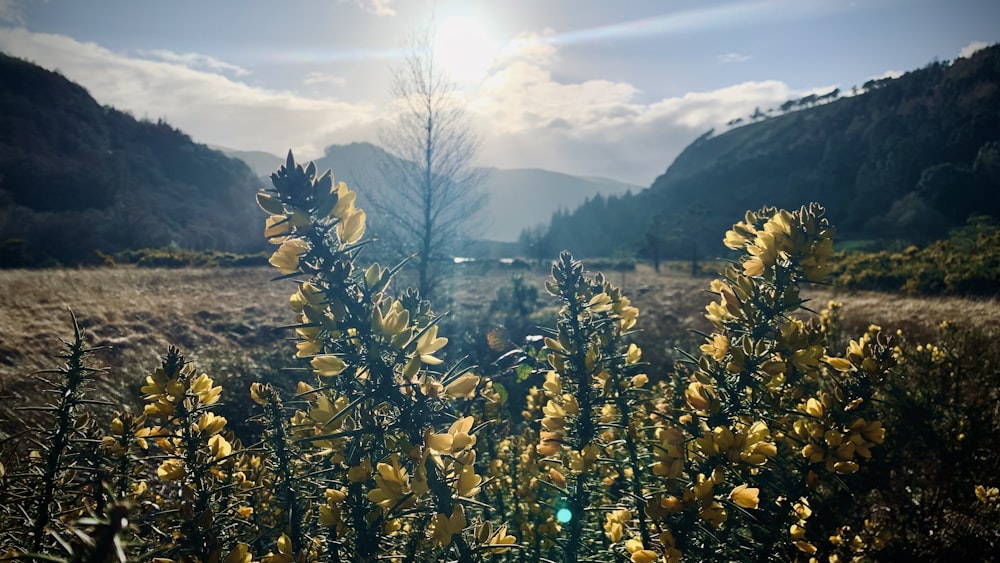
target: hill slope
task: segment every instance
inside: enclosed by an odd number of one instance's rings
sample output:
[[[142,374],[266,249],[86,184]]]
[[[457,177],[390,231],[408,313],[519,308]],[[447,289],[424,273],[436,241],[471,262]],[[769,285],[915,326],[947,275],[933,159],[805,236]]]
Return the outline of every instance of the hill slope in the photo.
[[[748,210],[770,205],[791,208],[816,200],[826,206],[831,220],[839,229],[838,239],[900,239],[919,243],[940,236],[975,213],[1000,217],[1000,46],[994,46],[952,63],[934,63],[896,79],[869,82],[864,93],[770,118],[716,135],[707,134],[685,149],[664,174],[634,199],[609,202],[598,209],[582,207],[565,218],[556,217],[550,230],[555,246],[567,246],[582,254],[608,254],[621,246],[635,248],[652,235],[676,239],[678,227],[711,234],[715,251],[720,248],[721,233]],[[584,225],[586,217],[608,216],[608,222],[631,216],[631,223],[625,221],[619,239],[587,247],[573,246],[580,236],[574,225]]]
[[[259,216],[251,197],[260,183],[243,163],[194,142],[186,135],[163,122],[138,121],[124,113],[98,104],[83,88],[54,73],[21,60],[0,54],[0,266],[35,265],[55,261],[70,264],[88,260],[96,250],[111,252],[127,248],[155,247],[173,244],[192,249],[249,250],[262,247]]]
[[[480,189],[487,194],[487,203],[476,223],[482,229],[470,234],[475,238],[504,242],[515,242],[523,230],[546,224],[554,212],[562,209],[571,209],[600,194],[606,196],[638,191],[641,187],[601,177],[581,177],[540,169],[509,169],[487,168],[486,180]],[[391,157],[383,149],[368,143],[353,143],[349,145],[334,145],[327,148],[325,155],[314,162],[320,170],[332,169],[336,177],[361,190],[358,196],[363,198],[366,184],[379,181],[380,162]],[[285,158],[258,151],[241,151],[221,148],[227,155],[243,160],[260,176],[266,177],[284,162]]]

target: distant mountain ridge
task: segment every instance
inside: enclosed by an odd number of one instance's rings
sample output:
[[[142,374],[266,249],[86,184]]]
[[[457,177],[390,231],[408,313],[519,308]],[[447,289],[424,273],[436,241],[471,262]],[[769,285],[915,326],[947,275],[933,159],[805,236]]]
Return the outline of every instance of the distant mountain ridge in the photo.
[[[831,222],[838,228],[838,240],[879,239],[921,244],[942,236],[974,214],[1000,218],[1000,46],[996,45],[952,62],[935,62],[897,78],[871,81],[860,94],[757,121],[719,134],[707,133],[687,147],[651,186],[630,198],[615,198],[584,204],[571,213],[554,215],[547,234],[549,248],[569,248],[581,256],[608,255],[620,249],[645,249],[670,242],[674,254],[688,253],[692,244],[704,244],[703,253],[720,254],[722,234],[747,211],[770,205],[792,209],[815,200],[826,207]],[[615,237],[590,237],[594,224],[606,224]]]
[[[486,182],[480,187],[487,195],[487,204],[475,222],[481,229],[471,233],[471,237],[503,242],[515,242],[524,229],[545,225],[558,209],[571,209],[597,196],[614,196],[641,190],[640,186],[600,177],[582,177],[536,168],[514,169],[487,168]],[[317,167],[323,170],[330,168],[337,177],[360,189],[359,197],[364,198],[364,184],[378,180],[377,171],[381,160],[392,157],[382,149],[369,143],[353,143],[348,145],[333,145],[327,148],[324,156],[315,160]],[[284,162],[284,158],[261,151],[242,151],[219,147],[215,147],[232,157],[241,159],[259,175],[265,178]]]

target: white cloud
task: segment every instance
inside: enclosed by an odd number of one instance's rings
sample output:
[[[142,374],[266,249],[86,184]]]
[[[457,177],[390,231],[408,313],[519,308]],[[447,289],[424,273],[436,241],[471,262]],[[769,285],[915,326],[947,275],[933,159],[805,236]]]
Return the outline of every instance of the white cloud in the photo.
[[[745,62],[751,60],[752,56],[745,54],[732,52],[721,54],[716,56],[717,61],[724,64]]]
[[[251,73],[243,68],[220,60],[210,56],[196,53],[177,53],[167,50],[155,49],[157,50],[136,50],[136,54],[144,58],[158,60],[170,63],[179,64],[194,69],[204,69],[223,72],[230,73],[236,76],[244,76]]]
[[[396,11],[390,5],[393,0],[354,0],[354,3],[363,9],[377,16],[396,16]],[[343,2],[350,0],[339,0]]]
[[[555,35],[555,30],[547,28],[539,32],[523,32],[514,37],[502,47],[496,58],[495,65],[499,67],[518,61],[543,66],[551,65],[558,60],[557,49],[552,40]]]
[[[110,51],[93,43],[82,43],[64,36],[29,32],[23,29],[0,29],[0,50],[62,73],[67,78],[84,86],[99,103],[130,111],[138,117],[165,118],[167,122],[192,136],[195,141],[245,150],[265,150],[281,156],[291,147],[303,159],[313,158],[322,154],[325,147],[332,143],[375,139],[376,108],[372,104],[342,102],[331,98],[311,99],[289,92],[254,87],[219,74],[190,68],[183,64],[134,58]]]
[[[640,100],[642,93],[633,83],[595,79],[572,82],[557,80],[550,69],[558,60],[557,48],[542,34],[524,35],[512,43],[478,91],[467,91],[470,115],[484,139],[480,164],[504,167],[540,167],[582,175],[601,175],[647,186],[689,142],[713,127],[720,128],[732,118],[749,116],[757,106],[763,110],[801,94],[776,81],[749,82],[707,92],[698,92],[646,102]],[[294,92],[272,90],[253,86],[220,72],[236,72],[224,63],[197,56],[160,53],[159,60],[137,58],[63,36],[0,28],[0,50],[60,71],[68,78],[83,85],[100,103],[131,111],[136,117],[163,118],[200,142],[246,150],[264,150],[281,156],[291,147],[301,159],[316,158],[329,144],[376,140],[379,121],[391,112],[391,106],[366,102],[348,103],[329,95],[308,97]],[[304,80],[310,86],[339,82],[336,76],[310,73]]]
[[[958,56],[960,58],[968,58],[978,51],[990,46],[988,43],[980,41],[974,41],[962,48]]]
[[[340,76],[327,74],[315,71],[309,73],[303,81],[303,84],[310,86],[328,84],[339,87],[342,87],[346,85],[346,78]]]
[[[515,59],[494,71],[471,101],[470,110],[484,136],[483,158],[491,164],[503,167],[541,167],[583,175],[600,175],[647,185],[670,164],[672,160],[690,141],[714,127],[719,128],[732,118],[750,115],[757,106],[764,110],[797,95],[784,84],[776,81],[748,82],[708,92],[691,93],[647,103],[638,102],[640,90],[632,84],[598,79],[565,84],[554,79],[547,66],[556,56],[549,43],[524,43],[528,50],[545,55],[528,60]]]
[[[904,71],[894,70],[888,70],[879,75],[870,77],[869,80],[874,80],[876,81],[884,79],[895,79],[900,77],[904,75]]]

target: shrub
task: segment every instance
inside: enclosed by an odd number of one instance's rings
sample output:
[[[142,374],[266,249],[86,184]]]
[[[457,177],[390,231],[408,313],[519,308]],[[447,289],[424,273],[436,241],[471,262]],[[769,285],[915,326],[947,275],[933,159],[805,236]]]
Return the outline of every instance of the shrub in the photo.
[[[844,288],[902,292],[917,295],[933,295],[996,296],[1000,283],[1000,227],[972,219],[967,227],[954,231],[949,239],[936,242],[922,249],[912,246],[900,252],[838,252],[834,261],[833,282]]]
[[[553,325],[517,352],[515,372],[538,380],[512,418],[506,390],[469,365],[444,363],[443,320],[416,291],[389,289],[400,266],[358,265],[367,220],[348,187],[295,162],[291,154],[257,201],[268,214],[264,235],[278,248],[268,259],[283,279],[296,282],[290,299],[300,380],[292,386],[263,380],[224,395],[235,402],[249,391],[248,418],[260,424],[261,440],[243,444],[222,408],[223,388],[172,348],[145,381],[142,414],[123,408],[102,426],[86,415],[86,347],[78,330],[50,408],[53,429],[40,431],[41,449],[0,469],[0,545],[7,557],[90,560],[116,553],[120,561],[374,561],[587,560],[675,561],[681,559],[792,560],[841,549],[846,540],[855,554],[867,555],[885,544],[876,522],[858,542],[844,539],[819,512],[837,504],[886,436],[873,398],[896,362],[896,349],[885,333],[873,328],[839,352],[832,349],[829,317],[804,320],[800,287],[824,279],[829,270],[832,231],[818,205],[791,212],[768,209],[749,214],[726,234],[725,243],[742,254],[710,288],[719,298],[706,309],[714,328],[686,367],[670,377],[651,378],[632,337],[639,326],[639,309],[601,273],[591,277],[567,252],[561,255],[545,288],[560,306]],[[497,301],[521,331],[537,296],[517,281]]]

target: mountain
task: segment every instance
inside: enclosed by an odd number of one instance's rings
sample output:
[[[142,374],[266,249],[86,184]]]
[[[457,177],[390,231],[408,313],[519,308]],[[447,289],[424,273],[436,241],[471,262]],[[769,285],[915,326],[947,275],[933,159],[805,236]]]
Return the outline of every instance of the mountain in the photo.
[[[183,248],[245,251],[260,249],[264,246],[260,233],[261,215],[252,198],[260,182],[243,163],[197,143],[165,122],[138,121],[126,113],[98,104],[85,89],[56,73],[0,53],[0,266],[26,266],[50,263],[74,264],[91,259],[97,250],[111,253],[122,249],[176,245]]]
[[[473,222],[479,229],[469,234],[474,238],[504,242],[515,242],[523,230],[544,225],[558,209],[571,209],[597,196],[620,195],[641,187],[600,177],[581,177],[540,169],[509,169],[485,168],[486,180],[480,188],[487,196],[487,202],[479,217]],[[364,201],[366,185],[382,181],[379,171],[386,160],[396,158],[371,143],[353,143],[348,145],[334,145],[327,148],[324,156],[314,160],[320,170],[332,169],[335,177],[346,182],[354,189],[358,190],[360,201]],[[259,176],[266,177],[284,162],[284,158],[261,151],[242,151],[220,148],[230,156],[245,161]]]
[[[272,172],[276,171],[281,165],[285,164],[285,158],[277,156],[267,152],[261,151],[244,151],[213,145],[209,145],[210,148],[222,152],[228,156],[243,161],[257,177],[268,178]]]
[[[943,235],[975,214],[1000,217],[1000,45],[951,62],[935,62],[895,79],[871,80],[852,97],[831,95],[787,102],[778,115],[756,111],[752,122],[717,135],[710,131],[686,148],[654,183],[634,197],[591,202],[570,213],[555,215],[548,229],[549,247],[567,247],[582,255],[609,255],[617,249],[637,249],[672,240],[674,253],[691,251],[690,244],[708,238],[712,245],[701,252],[720,253],[722,234],[747,211],[770,205],[793,209],[812,201],[823,204],[832,223],[838,227],[838,240],[888,240],[923,243]],[[590,237],[594,224],[617,224],[616,237]]]

